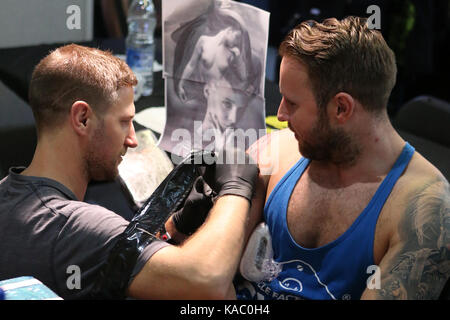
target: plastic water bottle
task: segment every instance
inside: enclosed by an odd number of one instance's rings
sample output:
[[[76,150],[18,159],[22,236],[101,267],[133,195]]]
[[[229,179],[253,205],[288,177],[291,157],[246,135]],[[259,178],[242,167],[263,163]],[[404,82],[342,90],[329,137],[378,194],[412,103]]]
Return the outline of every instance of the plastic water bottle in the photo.
[[[127,21],[128,25],[128,35],[126,41],[126,59],[127,63],[136,74],[140,75],[138,78],[144,79],[144,83],[142,87],[141,95],[146,96],[152,95],[153,89],[153,72],[154,50],[154,32],[156,24],[156,17],[154,7],[152,0],[133,0],[129,8]]]

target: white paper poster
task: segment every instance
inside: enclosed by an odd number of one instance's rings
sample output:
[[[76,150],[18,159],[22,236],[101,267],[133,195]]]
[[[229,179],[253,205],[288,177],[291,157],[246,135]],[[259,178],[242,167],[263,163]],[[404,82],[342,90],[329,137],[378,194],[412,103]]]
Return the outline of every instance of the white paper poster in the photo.
[[[265,113],[264,84],[269,22],[269,13],[249,5],[231,1],[203,0],[163,0],[162,5],[163,33],[163,74],[165,85],[166,124],[158,146],[178,156],[184,156],[193,150],[220,150],[226,144],[245,149],[265,132]]]

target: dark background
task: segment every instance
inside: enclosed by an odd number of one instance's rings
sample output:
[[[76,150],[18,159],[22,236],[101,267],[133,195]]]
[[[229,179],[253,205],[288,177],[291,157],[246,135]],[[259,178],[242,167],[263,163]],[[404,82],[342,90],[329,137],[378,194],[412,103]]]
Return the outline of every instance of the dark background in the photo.
[[[349,15],[368,17],[367,8],[371,5],[378,5],[381,10],[381,32],[396,55],[398,67],[398,78],[389,103],[388,111],[393,123],[405,140],[407,140],[449,179],[450,175],[450,61],[450,9],[449,0],[391,0],[387,1],[367,0],[304,0],[298,1],[248,0],[244,1],[271,12],[270,21],[268,60],[275,61],[273,69],[266,72],[267,78],[265,83],[266,115],[275,115],[281,98],[278,88],[278,71],[280,60],[276,53],[279,45],[289,30],[302,21],[312,19],[319,21],[329,17],[343,18]],[[63,44],[59,43],[16,48],[0,49],[0,178],[6,175],[10,166],[28,165],[31,160],[36,142],[36,137],[33,118],[27,102],[28,86],[34,66],[52,49]],[[127,33],[125,0],[94,0],[94,40],[80,44],[111,50],[115,53],[125,53],[125,38]],[[148,97],[143,97],[136,102],[136,112],[145,108],[164,105],[164,82],[160,71],[154,74],[154,93]],[[160,15],[156,31],[156,48],[155,57],[161,64],[161,24]],[[160,14],[161,0],[154,0],[156,9]],[[94,197],[104,197],[106,192],[100,192]],[[106,198],[105,203],[111,200]]]
[[[398,67],[397,84],[393,91],[388,107],[388,112],[395,127],[404,139],[408,141],[450,180],[450,47],[450,0],[300,0],[296,1],[266,0],[242,1],[270,11],[269,52],[268,60],[274,61],[273,69],[266,70],[268,77],[265,84],[266,115],[275,115],[281,98],[278,89],[278,71],[280,60],[275,51],[289,30],[304,20],[313,19],[319,21],[329,17],[343,18],[349,15],[368,17],[367,8],[371,5],[378,5],[381,10],[381,31],[389,45],[395,51]],[[4,177],[11,166],[27,166],[31,161],[36,143],[36,133],[27,95],[29,83],[34,66],[51,50],[63,44],[58,44],[0,49],[0,179]],[[125,53],[124,39],[127,33],[125,0],[94,0],[94,40],[79,44],[111,50],[115,53]],[[85,201],[102,205],[129,219],[133,216],[135,208],[124,194],[118,182],[108,183],[93,183],[89,185]],[[136,113],[147,107],[164,105],[164,82],[160,71],[154,75],[154,93],[148,97],[143,97],[136,102]],[[156,58],[161,64],[161,22],[159,18],[156,34]],[[154,0],[156,10],[160,12],[161,0]],[[136,123],[136,130],[141,128]]]
[[[268,53],[276,62],[275,70],[269,70],[268,74],[274,74],[270,78],[276,85],[278,81],[279,58],[274,53],[289,30],[302,21],[309,19],[320,21],[328,17],[342,18],[349,15],[370,16],[366,11],[369,5],[378,5],[381,10],[381,32],[396,55],[398,66],[398,75],[397,84],[393,91],[388,108],[389,114],[393,116],[408,101],[420,95],[429,95],[450,102],[450,84],[450,11],[449,0],[433,0],[429,1],[417,0],[307,0],[296,1],[248,0],[240,2],[250,3],[270,12],[269,46],[274,50]],[[125,53],[124,40],[127,34],[125,1],[117,0],[94,0],[94,41],[85,44],[112,50],[116,53]],[[52,48],[57,46],[45,45],[0,50],[0,80],[26,102],[28,85],[34,65]],[[161,24],[159,20],[155,35],[161,38]],[[159,105],[142,101],[142,106],[164,105],[161,99]],[[277,106],[269,105],[269,113],[273,114]],[[154,0],[156,9],[160,10],[160,0]],[[161,51],[157,50],[157,58],[161,63]],[[408,24],[412,25],[412,30],[406,29]]]
[[[450,102],[450,90],[448,90],[450,81],[450,0],[433,0],[429,1],[417,0],[312,0],[290,1],[258,0],[238,1],[248,3],[261,8],[270,12],[269,46],[277,48],[287,33],[296,25],[305,20],[313,19],[319,21],[329,17],[343,18],[350,15],[369,17],[370,13],[365,12],[370,5],[378,5],[381,10],[381,31],[387,42],[394,51],[396,55],[398,66],[398,80],[390,101],[389,110],[390,114],[394,115],[405,102],[417,96],[427,94]],[[114,37],[124,37],[127,32],[125,23],[120,23],[120,27],[113,28],[104,23],[102,12],[102,1],[96,1],[94,30],[96,38],[110,37],[112,32]],[[274,82],[278,81],[279,58],[277,68],[274,72],[275,76]],[[154,0],[156,8],[160,8],[160,0]],[[161,34],[160,21],[156,33]],[[412,25],[412,29],[408,29],[408,24]]]

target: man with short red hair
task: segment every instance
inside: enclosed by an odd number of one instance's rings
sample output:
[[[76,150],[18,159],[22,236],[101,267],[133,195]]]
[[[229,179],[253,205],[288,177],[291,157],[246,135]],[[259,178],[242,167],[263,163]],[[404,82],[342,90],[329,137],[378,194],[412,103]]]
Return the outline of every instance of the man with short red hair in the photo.
[[[118,174],[117,168],[128,148],[135,148],[137,144],[133,123],[135,112],[132,86],[136,84],[136,77],[125,63],[108,52],[72,44],[56,49],[37,65],[32,76],[29,93],[29,99],[36,121],[38,141],[33,160],[27,168],[11,168],[7,177],[0,182],[0,280],[26,275],[35,277],[65,299],[98,298],[92,294],[110,253],[129,223],[118,215],[102,207],[82,202],[89,180],[113,180]],[[136,261],[131,261],[131,274],[113,273],[118,279],[105,279],[119,285],[107,286],[124,297],[166,299],[233,298],[234,291],[231,283],[243,245],[246,224],[257,166],[243,164],[216,164],[213,185],[219,196],[204,226],[182,245],[176,246],[157,240],[143,247],[136,248]],[[79,288],[68,287],[67,282],[72,266],[78,266],[81,278]],[[102,293],[102,297],[115,295]]]

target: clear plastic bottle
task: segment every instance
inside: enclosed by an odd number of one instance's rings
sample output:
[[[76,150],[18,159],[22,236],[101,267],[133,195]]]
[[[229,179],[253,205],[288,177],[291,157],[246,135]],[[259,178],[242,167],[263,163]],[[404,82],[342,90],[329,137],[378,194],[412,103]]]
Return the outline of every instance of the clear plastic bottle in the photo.
[[[156,16],[152,0],[133,0],[129,8],[127,21],[128,25],[128,35],[126,39],[126,59],[127,63],[134,72],[141,75],[145,82],[142,88],[142,95],[147,96],[151,95],[153,91],[153,72],[154,50],[154,33],[156,25]]]
[[[273,259],[273,255],[272,240],[269,228],[265,222],[261,222],[254,230],[249,239],[241,259],[240,266],[240,272],[243,277],[248,280],[257,283],[261,281],[271,281],[277,277],[282,270],[282,266]]]

